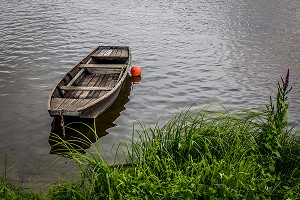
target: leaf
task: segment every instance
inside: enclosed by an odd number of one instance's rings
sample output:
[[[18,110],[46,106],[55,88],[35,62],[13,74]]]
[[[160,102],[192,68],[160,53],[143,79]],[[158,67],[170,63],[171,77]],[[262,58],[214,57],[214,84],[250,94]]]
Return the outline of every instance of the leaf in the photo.
[[[273,163],[270,163],[269,166],[269,168],[271,172],[275,172],[275,167]]]
[[[278,150],[272,152],[278,157],[276,158],[281,158],[281,156],[279,152],[278,151]]]

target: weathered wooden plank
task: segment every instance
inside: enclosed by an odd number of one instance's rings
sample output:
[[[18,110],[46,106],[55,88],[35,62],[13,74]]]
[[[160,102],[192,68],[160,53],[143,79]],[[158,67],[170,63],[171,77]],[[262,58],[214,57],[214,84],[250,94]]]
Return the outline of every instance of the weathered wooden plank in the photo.
[[[126,67],[126,65],[124,64],[82,64],[78,67],[81,68],[99,68],[103,69],[101,68],[106,69],[122,69]]]
[[[120,73],[118,78],[116,82],[118,82],[122,77],[124,71],[122,69],[121,73]]]
[[[111,76],[108,81],[108,85],[107,83],[106,87],[114,87],[115,86],[117,82],[115,80],[116,77],[115,76]],[[102,93],[102,95],[104,95],[108,93],[108,91],[101,91]]]
[[[73,101],[68,105],[70,106],[65,107],[65,110],[68,110],[73,107],[77,105],[75,104],[77,104],[83,99],[73,99]]]
[[[77,86],[61,86],[61,89],[65,90],[69,90],[84,91],[105,91],[110,90],[113,88],[111,87],[93,87]]]
[[[75,81],[81,76],[82,76],[83,72],[84,74],[85,69],[81,69],[76,75],[67,85],[68,86],[72,86]]]
[[[63,102],[57,109],[58,110],[66,110],[74,100],[75,99],[72,99],[66,98]]]
[[[126,50],[122,50],[122,55],[121,53],[120,57],[125,58],[126,58],[130,55],[128,55],[128,51]]]
[[[97,75],[102,74],[112,75],[113,74],[119,74],[124,70],[118,69],[93,69],[89,70],[89,72]]]
[[[101,51],[102,50],[98,48],[91,56],[98,55]]]
[[[98,86],[100,85],[95,85],[95,84],[97,81],[99,77],[99,75],[96,75],[95,73],[95,75],[90,81],[87,85],[84,86],[89,87]],[[80,94],[79,98],[83,98],[82,99],[86,98],[88,94],[89,94],[91,90],[87,90],[89,91],[84,91]]]
[[[60,106],[66,99],[67,98],[52,98],[50,108],[51,106],[51,110],[57,110],[58,106],[59,108]]]
[[[112,79],[113,81],[113,76],[108,76],[108,78],[104,86],[102,87],[111,87]],[[100,97],[106,94],[107,92],[103,90],[102,92],[101,90],[98,97]]]
[[[80,108],[81,108],[89,102],[92,100],[90,99],[81,99],[77,104],[72,107],[69,108],[69,109],[71,112],[74,111],[72,112],[80,110]]]
[[[94,54],[92,57],[92,58],[97,59],[107,59],[124,58],[128,58],[129,54],[128,55],[128,50],[126,49],[118,49],[116,53],[111,49],[107,50],[103,50],[97,55]]]
[[[118,52],[118,49],[114,49],[110,55],[111,56],[117,57],[116,56]]]
[[[126,56],[121,55],[123,56],[114,57],[116,56],[92,56],[93,59],[100,60],[110,60],[121,59],[125,59],[129,57],[125,55]]]
[[[91,98],[93,99],[89,99],[91,100],[84,105],[84,106],[88,106],[89,104],[89,106],[95,103],[96,100],[98,100],[98,98]]]
[[[93,78],[94,78],[95,74],[90,74],[92,75],[86,75],[83,80],[83,81],[78,84],[78,86],[88,86],[88,85]],[[85,92],[83,91],[73,91],[74,98],[80,98],[81,94]]]
[[[96,55],[96,54],[92,56],[104,56],[104,54],[105,54],[107,50],[105,49],[101,49],[99,53]]]
[[[113,51],[112,49],[102,49],[100,53],[97,55],[92,55],[94,56],[101,57],[106,56],[110,56]]]
[[[120,57],[122,55],[122,51],[123,50],[119,49],[117,54],[115,55],[118,57]]]
[[[102,74],[98,75],[100,76],[96,76],[98,77],[93,86],[95,87],[99,87],[104,77],[104,75]],[[97,91],[90,91],[86,97],[87,98],[92,98],[94,93]]]
[[[107,83],[110,76],[111,75],[104,75],[104,76],[99,85],[99,87],[106,87],[106,83]],[[102,91],[95,91],[92,97],[95,98],[96,98],[100,97],[100,93],[101,95]]]

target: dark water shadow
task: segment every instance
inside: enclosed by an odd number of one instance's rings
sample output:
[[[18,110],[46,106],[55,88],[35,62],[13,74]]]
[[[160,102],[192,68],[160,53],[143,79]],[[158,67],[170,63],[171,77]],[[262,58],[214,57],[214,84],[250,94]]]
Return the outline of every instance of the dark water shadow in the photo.
[[[51,124],[51,130],[48,141],[51,147],[50,154],[64,155],[72,150],[75,150],[80,152],[85,153],[85,149],[90,148],[92,143],[94,143],[100,138],[108,134],[107,129],[116,126],[113,122],[119,117],[121,112],[126,109],[125,104],[130,100],[129,97],[131,89],[131,80],[129,76],[127,76],[124,84],[116,100],[110,108],[97,118],[93,119],[86,119],[75,117],[64,117],[63,119],[64,129],[62,126],[62,121],[61,117],[54,118]]]

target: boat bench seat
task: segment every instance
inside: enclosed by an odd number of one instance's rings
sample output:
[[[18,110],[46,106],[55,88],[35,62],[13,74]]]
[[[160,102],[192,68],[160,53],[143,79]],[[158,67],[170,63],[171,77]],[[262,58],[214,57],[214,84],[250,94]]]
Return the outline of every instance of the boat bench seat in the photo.
[[[126,68],[126,64],[81,64],[80,63],[79,68],[85,69],[89,68],[108,69],[121,69]]]
[[[96,60],[111,60],[122,59],[126,59],[129,57],[127,56],[92,56],[90,57]]]
[[[81,91],[108,91],[112,89],[112,87],[93,87],[77,86],[61,86],[60,88],[63,90],[68,91],[66,90]]]
[[[95,53],[91,55],[91,58],[98,60],[121,59],[127,59],[129,57],[128,50],[126,49],[101,49],[100,51],[96,51]]]

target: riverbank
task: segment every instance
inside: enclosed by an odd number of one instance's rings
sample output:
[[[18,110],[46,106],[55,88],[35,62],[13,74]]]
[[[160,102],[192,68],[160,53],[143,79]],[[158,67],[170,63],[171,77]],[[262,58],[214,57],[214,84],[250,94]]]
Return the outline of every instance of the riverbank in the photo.
[[[191,108],[176,114],[168,123],[163,126],[148,127],[142,124],[142,131],[136,132],[131,141],[127,143],[127,148],[118,150],[123,152],[127,162],[134,164],[111,167],[102,160],[100,153],[95,155],[87,154],[82,154],[69,148],[68,156],[78,163],[78,167],[81,172],[81,180],[72,182],[72,180],[59,183],[50,188],[48,194],[42,193],[22,192],[6,185],[2,177],[2,183],[0,189],[0,197],[12,199],[104,199],[240,199],[300,199],[300,144],[299,131],[288,127],[287,113],[288,109],[287,96],[290,90],[288,86],[289,78],[289,72],[285,80],[278,84],[278,92],[276,97],[265,109],[246,111],[233,114],[227,112],[216,114],[212,114],[207,110],[196,111]],[[69,145],[61,141],[62,144]]]

